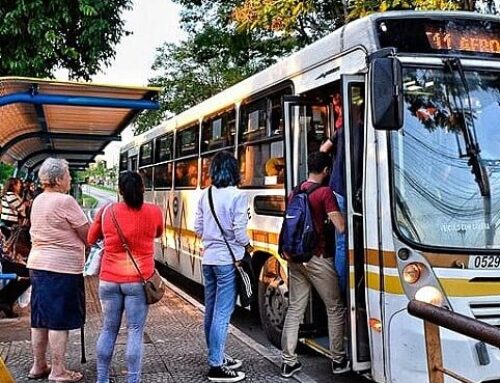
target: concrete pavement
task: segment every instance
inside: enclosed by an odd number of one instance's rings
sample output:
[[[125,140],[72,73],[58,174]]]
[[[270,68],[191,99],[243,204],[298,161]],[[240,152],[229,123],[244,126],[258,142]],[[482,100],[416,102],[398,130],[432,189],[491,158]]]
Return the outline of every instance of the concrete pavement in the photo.
[[[198,306],[174,287],[170,287],[162,301],[150,308],[144,341],[144,360],[142,382],[207,382],[206,350],[203,332],[203,315]],[[246,382],[292,382],[297,381],[307,383],[315,381],[303,373],[298,374],[297,378],[283,379],[279,377],[279,352],[275,349],[264,348],[236,329],[231,326],[227,351],[232,355],[244,361],[243,370],[247,375]],[[17,382],[29,382],[27,376],[32,359],[29,338],[29,307],[21,311],[21,318],[0,320],[0,354]],[[97,296],[97,278],[90,278],[86,280],[87,296],[87,323],[85,329],[85,337],[87,364],[80,364],[80,331],[71,331],[68,349],[68,367],[85,373],[84,382],[95,382],[96,366],[95,346],[101,322],[100,305]],[[126,346],[126,329],[122,328],[115,350],[112,366],[112,376],[115,383],[126,382],[125,350]]]

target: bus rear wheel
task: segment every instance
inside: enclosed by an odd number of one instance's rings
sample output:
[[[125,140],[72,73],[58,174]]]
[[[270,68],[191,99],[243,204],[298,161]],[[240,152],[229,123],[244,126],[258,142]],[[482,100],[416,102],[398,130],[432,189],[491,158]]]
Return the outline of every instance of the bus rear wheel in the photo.
[[[281,347],[281,336],[284,322],[288,305],[288,291],[286,270],[281,265],[277,259],[273,257],[269,257],[265,262],[260,272],[259,278],[258,295],[259,311],[262,326],[268,338],[272,344],[279,348]]]

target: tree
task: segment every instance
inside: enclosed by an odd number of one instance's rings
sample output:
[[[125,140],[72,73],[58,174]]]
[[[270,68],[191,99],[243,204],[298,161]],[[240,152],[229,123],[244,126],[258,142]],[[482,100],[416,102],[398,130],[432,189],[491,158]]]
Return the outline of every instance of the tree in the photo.
[[[232,19],[233,10],[241,1],[197,1],[175,0],[185,7],[181,15],[181,24],[188,34],[188,39],[178,44],[165,44],[157,49],[157,55],[152,69],[160,72],[158,76],[149,79],[149,85],[162,87],[163,91],[160,96],[160,110],[144,112],[136,121],[135,133],[139,134],[158,124],[172,113],[179,113],[274,63],[278,58],[291,51],[298,45],[293,37],[282,38],[267,30],[238,31]]]
[[[262,29],[278,31],[297,36],[300,43],[307,44],[343,25],[348,21],[362,17],[374,12],[383,12],[389,10],[413,9],[420,10],[473,10],[490,13],[497,13],[498,11],[495,7],[495,1],[490,0],[375,0],[244,0],[234,11],[234,17],[240,28],[245,30]]]
[[[166,44],[159,48],[153,69],[163,72],[148,81],[150,85],[163,87],[159,110],[145,112],[137,119],[135,134],[139,134],[158,124],[174,113],[179,113],[274,63],[277,59],[324,36],[351,20],[375,12],[394,9],[447,10],[459,9],[474,10],[492,13],[496,12],[494,0],[330,0],[173,0],[184,7],[181,17],[181,26],[188,34],[187,40],[177,44]]]
[[[14,171],[14,167],[8,164],[1,162],[0,163],[0,184],[3,185],[3,184],[7,179],[8,178],[12,176]]]
[[[120,18],[122,11],[131,9],[132,0],[53,0],[49,1],[35,0],[0,0],[0,18],[2,22],[0,29],[0,74],[5,75],[40,77],[52,77],[56,68],[67,68],[71,78],[88,80],[110,63],[115,54],[115,47],[123,35],[130,33],[124,30],[124,22]]]

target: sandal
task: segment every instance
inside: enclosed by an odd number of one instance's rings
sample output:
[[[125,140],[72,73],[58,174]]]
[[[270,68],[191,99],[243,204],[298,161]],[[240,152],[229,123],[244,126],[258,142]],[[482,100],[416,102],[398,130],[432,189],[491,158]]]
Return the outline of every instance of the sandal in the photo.
[[[80,381],[83,377],[83,374],[79,372],[73,371],[69,371],[68,369],[66,376],[57,378],[53,378],[49,376],[48,378],[50,382],[63,383],[71,383]]]
[[[49,376],[51,371],[51,367],[50,366],[46,366],[46,368],[41,373],[35,374],[29,373],[27,377],[30,380],[40,380],[45,379]]]

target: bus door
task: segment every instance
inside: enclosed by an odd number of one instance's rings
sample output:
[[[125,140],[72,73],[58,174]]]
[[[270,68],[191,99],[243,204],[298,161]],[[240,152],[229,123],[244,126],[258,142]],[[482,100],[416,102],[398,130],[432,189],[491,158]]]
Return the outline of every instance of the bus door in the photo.
[[[365,227],[364,210],[363,174],[364,164],[365,104],[365,81],[364,76],[344,75],[342,79],[342,95],[345,153],[345,183],[347,238],[346,246],[348,259],[346,274],[348,278],[347,287],[348,291],[347,308],[350,315],[350,345],[353,370],[358,371],[370,369],[370,350],[368,330],[367,311],[368,306],[366,291],[365,239],[364,234]]]
[[[328,126],[331,112],[327,104],[312,98],[292,96],[284,96],[283,101],[285,136],[286,180],[286,190],[287,194],[302,181],[307,178],[307,157],[309,153],[318,151],[329,131]],[[299,338],[305,338],[308,345],[320,352],[328,353],[327,319],[324,306],[318,294],[312,289],[308,307],[306,310],[304,323],[300,327]],[[309,341],[314,338],[314,342]]]

